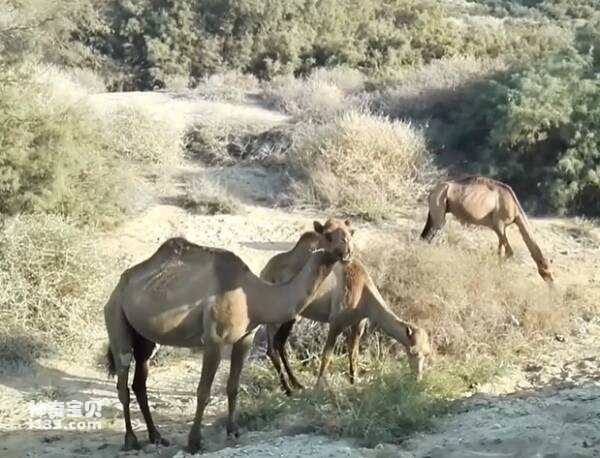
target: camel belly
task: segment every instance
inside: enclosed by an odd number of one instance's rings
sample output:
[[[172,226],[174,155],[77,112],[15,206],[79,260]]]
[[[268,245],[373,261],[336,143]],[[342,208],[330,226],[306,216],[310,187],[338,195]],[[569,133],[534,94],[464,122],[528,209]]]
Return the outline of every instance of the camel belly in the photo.
[[[143,310],[124,310],[128,323],[143,337],[153,342],[164,345],[183,347],[196,347],[203,344],[203,309],[202,304],[183,304],[178,306],[160,310],[154,310],[147,308]]]

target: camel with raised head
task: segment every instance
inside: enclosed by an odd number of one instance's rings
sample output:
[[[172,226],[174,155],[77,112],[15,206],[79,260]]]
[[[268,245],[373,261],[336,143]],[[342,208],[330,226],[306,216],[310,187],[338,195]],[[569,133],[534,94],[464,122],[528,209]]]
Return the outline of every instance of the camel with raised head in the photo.
[[[229,411],[226,434],[238,436],[236,401],[243,361],[252,343],[255,331],[260,324],[285,322],[292,319],[312,301],[319,287],[338,261],[349,261],[352,252],[351,235],[345,223],[331,218],[323,225],[315,221],[314,226],[319,238],[301,269],[285,283],[274,285],[257,278],[239,257],[229,251],[196,245],[182,238],[169,239],[148,259],[124,272],[104,308],[105,319],[109,340],[108,361],[109,373],[117,375],[117,391],[123,407],[126,432],[124,442],[124,449],[137,449],[139,445],[131,426],[128,375],[130,364],[135,358],[135,372],[132,386],[147,426],[150,443],[169,444],[161,436],[154,424],[149,409],[146,391],[148,362],[157,344],[184,347],[204,347],[201,377],[197,390],[197,409],[188,439],[188,450],[193,453],[201,449],[201,425],[205,408],[208,403],[214,376],[219,366],[223,345],[232,344],[231,363],[227,389]]]
[[[449,180],[438,183],[429,194],[429,210],[426,224],[420,237],[430,242],[436,233],[444,226],[446,213],[451,213],[462,223],[484,226],[493,230],[499,239],[498,254],[501,258],[503,247],[507,258],[512,256],[513,252],[506,235],[506,228],[515,222],[523,239],[537,267],[539,275],[549,284],[554,283],[554,276],[550,267],[550,263],[544,256],[540,248],[534,239],[527,217],[516,195],[509,185],[487,177],[477,176],[471,176],[458,180]]]
[[[345,328],[350,327],[350,333],[347,340],[350,382],[354,383],[360,339],[364,331],[367,319],[378,326],[387,334],[401,343],[407,352],[410,364],[418,380],[421,379],[425,361],[431,350],[427,332],[421,328],[400,320],[387,305],[361,262],[356,260],[336,264],[331,272],[319,288],[312,301],[300,314],[304,318],[329,324],[327,339],[323,350],[317,385],[321,384],[332,356],[336,339]],[[318,234],[314,232],[305,232],[290,251],[278,254],[269,260],[260,275],[262,279],[274,283],[286,282],[297,273],[318,242]],[[289,396],[293,389],[304,389],[290,367],[285,348],[285,344],[296,320],[291,320],[281,324],[267,324],[267,352],[279,377],[283,389]],[[285,377],[283,368],[287,374],[289,381]]]

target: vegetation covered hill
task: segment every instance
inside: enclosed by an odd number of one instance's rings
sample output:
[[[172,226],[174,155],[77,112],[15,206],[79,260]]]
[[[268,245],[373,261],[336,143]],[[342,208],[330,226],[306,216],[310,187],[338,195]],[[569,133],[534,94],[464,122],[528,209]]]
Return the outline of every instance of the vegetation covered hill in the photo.
[[[247,406],[249,425],[299,411],[321,430],[361,437],[370,442],[393,440],[400,432],[384,426],[421,427],[449,407],[448,398],[487,379],[516,359],[530,356],[558,335],[573,333],[593,323],[598,312],[597,227],[587,218],[600,216],[600,4],[592,0],[381,1],[328,0],[7,0],[0,5],[0,318],[0,359],[25,363],[46,355],[76,355],[75,348],[99,347],[105,340],[101,308],[122,269],[150,254],[163,238],[186,228],[205,241],[243,252],[256,272],[274,251],[274,236],[290,243],[305,226],[312,210],[353,217],[368,243],[365,258],[384,296],[402,316],[429,328],[439,355],[435,376],[418,389],[401,370],[387,364],[397,355],[389,341],[373,335],[363,383],[356,387],[306,397],[302,406],[281,401],[271,369],[255,365],[250,393],[263,402]],[[426,246],[413,239],[424,210],[422,198],[434,179],[446,174],[484,173],[513,185],[529,214],[578,217],[559,224],[534,220],[543,245],[552,247],[562,285],[553,297],[534,285],[535,270],[529,260],[500,267],[479,232],[467,239],[449,230],[444,239],[446,246]],[[311,370],[323,336],[319,327],[304,325],[293,348]],[[358,395],[365,401],[354,410]]]

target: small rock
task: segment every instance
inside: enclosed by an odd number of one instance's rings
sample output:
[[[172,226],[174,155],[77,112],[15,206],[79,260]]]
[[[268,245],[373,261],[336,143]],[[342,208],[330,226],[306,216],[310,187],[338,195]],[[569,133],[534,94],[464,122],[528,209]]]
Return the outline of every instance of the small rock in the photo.
[[[532,363],[528,363],[526,367],[525,366],[525,371],[530,372],[538,372],[542,370],[543,368],[543,366],[538,364]]]
[[[555,340],[559,342],[564,343],[566,340],[565,336],[560,334],[555,334]]]

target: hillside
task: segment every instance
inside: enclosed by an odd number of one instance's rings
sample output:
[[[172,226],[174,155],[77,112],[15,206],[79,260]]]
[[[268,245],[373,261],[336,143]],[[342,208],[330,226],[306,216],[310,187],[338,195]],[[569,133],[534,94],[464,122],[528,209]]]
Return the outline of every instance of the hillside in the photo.
[[[221,420],[227,408],[221,381],[215,390],[215,397],[209,408],[208,456],[305,456],[415,456],[535,456],[594,456],[599,439],[592,415],[599,406],[600,389],[595,381],[598,376],[598,325],[583,322],[579,334],[569,334],[563,343],[549,336],[545,353],[516,366],[502,376],[477,388],[478,393],[454,414],[434,420],[431,431],[409,436],[399,445],[373,449],[361,448],[352,440],[338,441],[317,436],[284,436],[294,429],[271,432],[246,431],[233,451],[224,439]],[[264,200],[284,188],[278,172],[258,165],[237,164],[229,167],[208,167],[186,159],[159,181],[160,186],[148,184],[145,208],[103,237],[101,249],[120,254],[124,265],[131,265],[149,256],[160,242],[171,236],[182,235],[197,243],[228,248],[239,254],[257,273],[270,256],[291,246],[298,234],[310,227],[312,219],[323,219],[323,214],[314,210],[273,208]],[[101,366],[79,363],[76,356],[68,360],[48,358],[2,375],[0,398],[5,439],[2,444],[3,456],[17,456],[25,439],[30,456],[115,456],[121,443],[122,419],[113,382],[106,379]],[[185,441],[194,406],[193,394],[200,372],[198,355],[177,353],[150,370],[150,402],[161,427],[176,445],[160,451],[160,456],[175,456]],[[531,222],[545,249],[553,254],[560,287],[592,288],[596,283],[600,231],[594,226],[582,227],[570,219],[535,219]],[[113,94],[93,96],[103,109],[112,104],[142,103],[146,110],[178,113],[183,122],[201,122],[226,114],[227,122],[236,123],[251,113],[252,122],[271,128],[289,120],[284,115],[251,105],[215,103],[165,94]],[[24,428],[27,420],[26,400],[45,399],[101,399],[103,406],[103,430],[80,433],[55,431],[33,432]],[[200,175],[209,183],[217,183],[240,200],[240,210],[234,215],[195,215],[175,204],[186,184]],[[424,220],[425,207],[406,208],[406,215],[377,227],[366,223],[358,224],[357,242],[364,251],[375,238],[398,236],[398,244],[417,237]],[[493,252],[495,245],[493,234],[460,226],[452,220],[447,231],[481,250]],[[540,286],[524,246],[514,230],[509,234],[517,252],[517,260],[505,268],[516,269],[528,278],[533,289]],[[89,336],[88,344],[94,352],[100,352],[106,338],[100,331]],[[133,407],[137,428],[143,428],[137,407]],[[221,369],[220,381],[226,376],[226,362]],[[145,446],[145,453],[153,453],[153,446]],[[242,379],[248,384],[251,375],[247,373]]]

